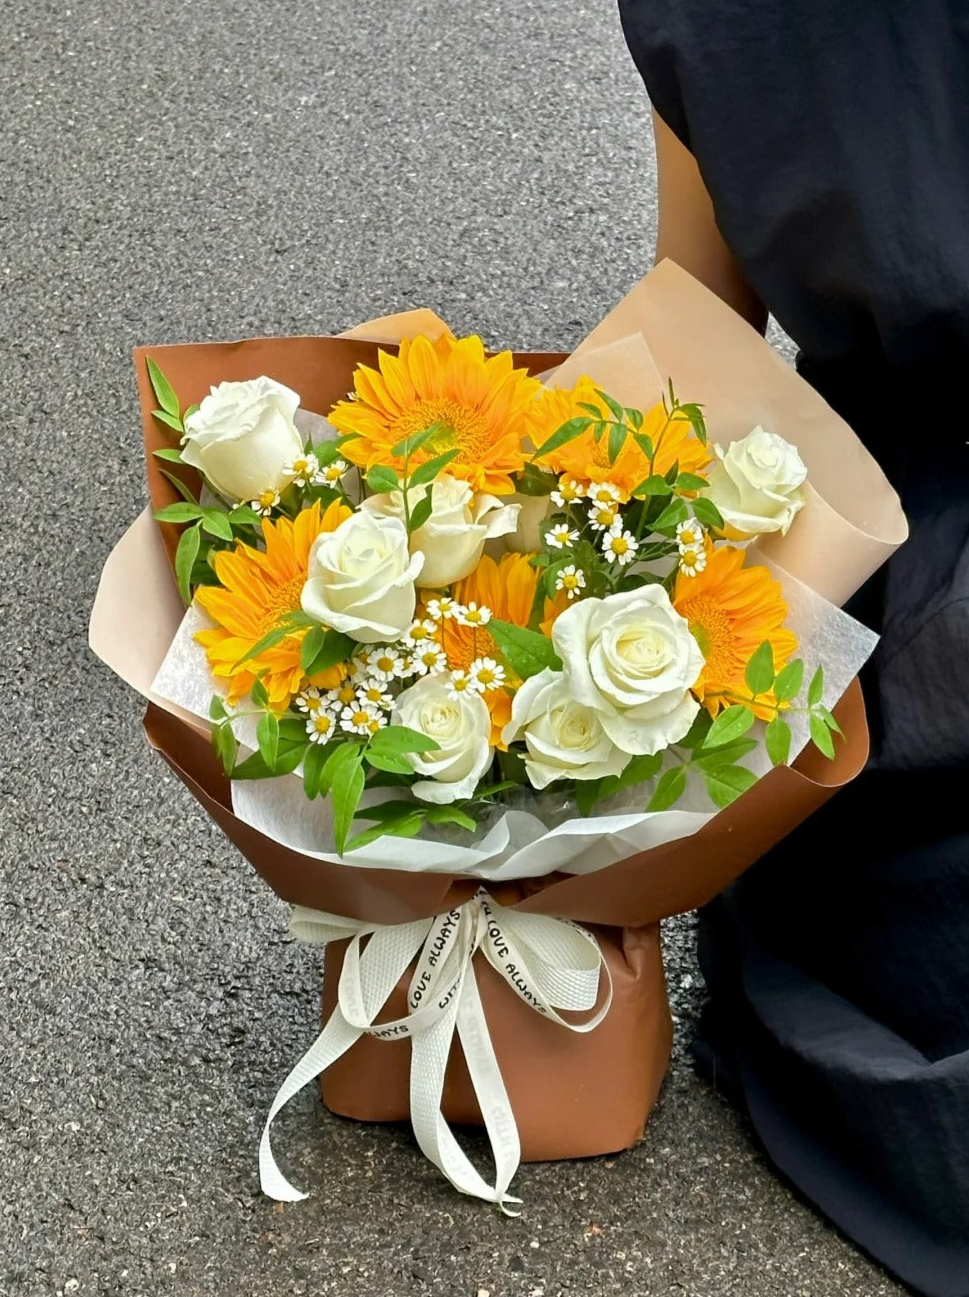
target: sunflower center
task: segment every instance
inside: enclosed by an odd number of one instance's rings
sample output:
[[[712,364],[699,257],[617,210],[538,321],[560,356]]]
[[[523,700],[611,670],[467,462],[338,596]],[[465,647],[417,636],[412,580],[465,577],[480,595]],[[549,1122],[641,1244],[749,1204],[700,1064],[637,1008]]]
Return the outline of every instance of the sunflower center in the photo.
[[[438,431],[421,449],[429,458],[458,447],[462,453],[457,458],[465,462],[480,462],[490,449],[493,439],[487,422],[483,414],[448,397],[422,399],[394,420],[392,426],[392,434],[397,442],[434,425],[439,425]]]
[[[255,640],[260,639],[276,628],[281,617],[300,608],[302,590],[305,583],[305,575],[297,574],[281,585],[273,585],[265,590],[265,601],[260,601],[260,610],[261,616],[256,628]]]
[[[712,597],[701,594],[679,604],[678,609],[686,619],[690,630],[702,651],[705,662],[704,673],[712,679],[721,680],[729,678],[736,668],[736,645],[734,629],[729,617]]]

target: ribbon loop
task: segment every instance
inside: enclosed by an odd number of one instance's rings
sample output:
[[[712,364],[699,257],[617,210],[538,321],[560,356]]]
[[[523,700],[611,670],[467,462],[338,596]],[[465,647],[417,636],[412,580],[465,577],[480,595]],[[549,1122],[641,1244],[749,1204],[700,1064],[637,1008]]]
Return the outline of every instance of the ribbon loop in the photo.
[[[336,940],[348,940],[338,987],[338,1004],[318,1038],[282,1084],[270,1109],[258,1150],[262,1191],[282,1201],[298,1201],[306,1196],[290,1184],[277,1167],[268,1138],[272,1121],[289,1100],[346,1052],[364,1033],[385,1040],[411,1038],[410,1104],[413,1129],[421,1150],[460,1192],[496,1203],[510,1215],[509,1205],[521,1202],[507,1192],[520,1161],[520,1143],[516,1123],[490,1036],[472,961],[478,949],[524,1003],[569,1031],[586,1032],[595,1028],[609,1010],[613,993],[610,972],[594,935],[569,920],[520,913],[497,905],[483,889],[462,906],[428,920],[382,926],[294,906],[290,931],[298,941],[324,946]],[[485,1181],[460,1147],[441,1111],[444,1079],[455,1031],[459,1036],[496,1165],[494,1185]],[[410,964],[415,965],[408,987],[406,1015],[378,1025],[375,1021]],[[579,1024],[562,1018],[558,1011],[596,1013]],[[606,993],[598,1010],[601,972],[606,973]]]

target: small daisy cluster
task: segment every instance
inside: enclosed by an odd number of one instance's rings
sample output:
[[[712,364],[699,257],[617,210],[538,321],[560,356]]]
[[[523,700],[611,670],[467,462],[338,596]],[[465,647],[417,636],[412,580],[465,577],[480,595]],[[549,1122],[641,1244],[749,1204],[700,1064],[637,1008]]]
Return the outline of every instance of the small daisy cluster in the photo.
[[[485,626],[492,616],[490,609],[472,602],[464,606],[444,595],[429,601],[425,616],[417,618],[397,644],[369,645],[357,652],[347,665],[347,678],[337,687],[324,691],[309,685],[296,696],[295,705],[306,717],[306,730],[311,742],[326,743],[339,731],[367,736],[386,726],[394,703],[393,686],[410,678],[447,673],[449,665],[442,643],[443,624],[450,621],[469,627]],[[473,660],[467,668],[451,671],[448,692],[453,698],[468,692],[484,694],[506,685],[506,669],[491,657],[483,656]]]
[[[634,561],[639,545],[637,538],[623,526],[620,510],[622,494],[618,486],[608,482],[583,484],[573,479],[562,479],[557,489],[551,493],[551,501],[561,508],[573,508],[584,502],[588,510],[588,523],[593,532],[599,533],[599,543],[605,556],[611,561],[625,566]],[[570,526],[568,522],[554,524],[544,536],[546,544],[555,549],[568,549],[579,539],[580,531]],[[557,590],[567,590],[569,599],[574,599],[585,585],[584,575],[573,566],[563,570],[556,579]]]
[[[704,571],[707,565],[706,532],[703,526],[692,518],[677,525],[676,536],[680,570],[686,577],[693,577]]]
[[[293,485],[300,488],[318,485],[336,486],[342,477],[349,469],[349,463],[339,458],[322,467],[317,456],[313,451],[307,451],[285,467],[284,471],[286,475],[291,477]],[[259,516],[268,517],[280,502],[280,493],[275,490],[266,490],[248,504]]]

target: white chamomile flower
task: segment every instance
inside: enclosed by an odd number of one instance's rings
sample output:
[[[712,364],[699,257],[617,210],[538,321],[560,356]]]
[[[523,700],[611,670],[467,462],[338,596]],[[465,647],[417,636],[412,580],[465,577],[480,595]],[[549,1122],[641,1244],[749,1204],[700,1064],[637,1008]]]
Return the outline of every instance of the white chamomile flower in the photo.
[[[306,721],[306,730],[309,736],[310,742],[319,743],[325,743],[332,738],[336,723],[334,717],[321,708],[313,711]]]
[[[592,506],[589,517],[590,525],[594,531],[610,531],[620,522],[620,513],[618,504],[614,501],[609,500]]]
[[[295,699],[296,705],[301,711],[312,714],[320,710],[324,705],[324,701],[316,687],[310,686],[300,692]]]
[[[371,673],[371,655],[369,651],[358,651],[347,665],[348,672],[351,678],[357,681],[370,675]]]
[[[401,655],[394,647],[384,646],[379,648],[371,650],[369,654],[369,668],[371,676],[380,681],[388,682],[395,678],[400,678],[403,667]]]
[[[319,483],[334,486],[349,469],[349,464],[340,457],[319,470],[314,480]]]
[[[486,625],[492,615],[491,609],[485,606],[479,607],[473,600],[465,607],[461,608],[457,614],[457,619],[461,625],[473,627]]]
[[[586,587],[586,581],[585,574],[574,565],[570,564],[559,571],[556,577],[555,586],[556,591],[566,591],[570,601],[577,597],[580,591]]]
[[[356,697],[357,701],[367,706],[388,710],[393,706],[393,698],[384,687],[384,682],[373,679],[357,689]]]
[[[435,622],[440,622],[457,617],[462,610],[460,605],[446,595],[442,595],[429,601],[427,611],[431,619]]]
[[[435,640],[439,632],[439,626],[435,621],[428,619],[416,619],[403,637],[404,646],[411,649],[425,645],[428,640]]]
[[[338,710],[352,703],[356,696],[356,686],[353,682],[352,678],[348,678],[339,686],[328,691],[324,703]]]
[[[586,492],[587,499],[594,505],[607,505],[611,503],[617,504],[621,501],[622,493],[618,486],[609,482],[591,483]]]
[[[478,658],[470,664],[468,673],[475,687],[481,692],[488,692],[502,687],[506,681],[506,669],[490,657]]]
[[[602,541],[602,547],[606,556],[624,566],[630,563],[634,560],[638,544],[632,532],[622,530],[620,526],[604,535]]]
[[[413,662],[413,668],[416,673],[422,676],[428,674],[433,675],[444,671],[447,667],[447,658],[440,646],[436,642],[428,641],[423,645],[418,647],[414,653]]]
[[[687,550],[693,551],[702,549],[706,533],[704,527],[694,519],[691,518],[678,524],[676,528],[676,539],[680,554],[685,554]]]
[[[358,400],[358,395],[356,391],[351,389],[346,394],[346,400],[350,401],[354,401]]]
[[[388,723],[386,717],[377,709],[369,704],[356,700],[351,704],[344,708],[341,714],[340,725],[345,732],[367,735],[374,733]]]
[[[681,547],[679,564],[680,571],[687,577],[694,577],[703,571],[707,564],[707,556],[705,550],[701,548],[689,548]]]
[[[279,505],[280,499],[279,493],[274,490],[265,490],[257,498],[250,501],[250,506],[256,514],[262,517],[268,517],[271,513],[273,509]]]
[[[475,693],[483,691],[477,685],[470,671],[459,669],[451,672],[450,680],[448,684],[447,691],[449,696],[456,697],[464,693]]]
[[[579,536],[579,532],[570,528],[567,523],[561,523],[553,526],[550,531],[545,533],[545,543],[554,548],[563,549],[575,543]]]
[[[284,471],[288,474],[292,474],[294,483],[297,487],[304,487],[316,481],[320,466],[317,456],[311,452],[306,452],[302,455],[297,457]]]
[[[550,499],[558,508],[563,508],[583,498],[587,489],[579,482],[574,479],[561,478],[559,482],[558,488],[551,492]]]

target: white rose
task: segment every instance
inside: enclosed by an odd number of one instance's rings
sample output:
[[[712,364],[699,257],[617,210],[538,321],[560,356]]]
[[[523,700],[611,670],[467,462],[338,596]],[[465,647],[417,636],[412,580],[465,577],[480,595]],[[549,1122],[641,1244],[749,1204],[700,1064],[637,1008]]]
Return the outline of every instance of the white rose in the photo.
[[[186,421],[181,453],[184,461],[198,469],[221,494],[237,501],[253,500],[266,491],[281,491],[293,478],[286,470],[303,452],[303,441],[294,421],[300,398],[296,392],[264,376],[244,382],[224,382],[211,389],[198,408]]]
[[[505,536],[505,549],[516,553],[532,553],[542,548],[542,540],[546,520],[552,511],[549,496],[534,496],[516,493],[509,499],[520,509],[515,530]]]
[[[426,523],[411,534],[410,547],[412,553],[419,551],[424,554],[424,564],[416,584],[421,588],[441,589],[469,575],[478,565],[487,540],[513,532],[517,523],[518,507],[506,505],[489,494],[473,494],[467,483],[445,474],[434,480],[431,498],[431,513]],[[363,502],[362,508],[374,513],[404,520],[403,492],[373,495]],[[411,512],[426,497],[428,485],[420,485],[408,489],[408,506]]]
[[[391,722],[414,729],[437,742],[439,748],[422,754],[410,754],[409,758],[416,772],[429,778],[412,786],[413,793],[422,800],[442,804],[471,796],[493,759],[490,744],[491,718],[488,708],[479,694],[465,691],[454,697],[448,695],[447,680],[443,675],[424,676],[399,695],[393,708]]]
[[[415,579],[420,571],[424,556],[409,553],[405,526],[396,519],[358,512],[345,520],[334,532],[319,535],[311,548],[308,563],[308,578],[302,589],[301,602],[303,610],[323,623],[363,643],[396,641],[412,623],[416,604]]]
[[[629,762],[630,755],[616,747],[604,729],[600,712],[571,698],[562,673],[546,669],[523,682],[514,696],[511,717],[502,734],[503,741],[508,745],[523,736],[527,752],[524,761],[529,780],[535,789],[542,789],[555,780],[565,778],[584,780],[619,774]]]
[[[578,601],[558,616],[552,630],[553,645],[562,661],[569,693],[578,702],[598,712],[604,731],[618,748],[631,755],[653,754],[684,738],[699,708],[690,691],[704,665],[703,655],[684,618],[675,611],[663,586],[652,584],[628,592]]]
[[[718,507],[726,523],[725,533],[729,538],[738,540],[769,532],[786,533],[794,517],[804,504],[804,493],[801,489],[807,475],[807,470],[796,448],[778,435],[758,427],[741,440],[732,442],[725,451],[719,446],[714,447],[720,461],[710,473],[707,495]]]

